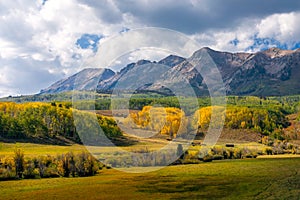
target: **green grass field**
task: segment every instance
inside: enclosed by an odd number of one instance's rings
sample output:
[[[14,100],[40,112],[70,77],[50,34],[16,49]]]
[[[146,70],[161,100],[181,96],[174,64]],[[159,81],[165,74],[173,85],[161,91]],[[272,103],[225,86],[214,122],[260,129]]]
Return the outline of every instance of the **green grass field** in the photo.
[[[0,142],[0,156],[10,156],[14,155],[14,151],[17,149],[21,149],[23,150],[26,157],[36,156],[43,155],[55,155],[69,152],[71,151],[75,153],[78,152],[86,151],[86,149],[84,146],[75,144],[73,145],[68,146],[50,145],[39,144],[27,143],[6,143]]]
[[[6,143],[0,142],[0,157],[13,156],[16,149],[21,149],[24,153],[25,157],[33,157],[46,155],[50,155],[54,156],[70,152],[77,153],[84,151],[100,152],[109,155],[114,155],[114,153],[120,151],[115,147],[105,147],[87,146],[87,149],[84,145],[75,144],[67,146],[51,145],[40,144],[26,143]],[[140,142],[135,145],[123,147],[118,147],[126,151],[131,151],[143,149],[147,146],[148,149],[152,150],[156,150],[160,148],[166,144],[166,142],[160,142],[153,141],[149,142]]]
[[[127,173],[114,169],[103,169],[97,176],[82,178],[52,178],[11,181],[4,181],[0,182],[0,199],[66,199],[293,199],[300,199],[300,159],[299,155],[278,155],[276,156],[260,156],[256,159],[226,160],[205,163],[186,165],[169,166],[149,173]],[[5,156],[13,156],[15,149],[19,148],[23,150],[26,157],[45,155],[56,155],[69,152],[79,153],[86,150],[84,146],[78,145],[64,146],[48,145],[25,143],[0,143],[0,157]],[[134,146],[124,147],[125,149],[130,150],[143,147],[145,144],[142,142]],[[262,146],[254,142],[245,144],[239,144],[239,146],[250,145],[254,148],[259,148]],[[141,168],[129,168],[131,172],[141,171]],[[108,154],[112,152],[112,147],[105,147]]]
[[[223,199],[300,199],[300,158],[272,158],[270,159],[253,159],[222,161],[215,161],[211,163],[205,163],[194,165],[187,165],[169,166],[157,171],[146,173],[127,173],[112,169],[108,169],[102,170],[97,176],[84,178],[57,178],[11,181],[0,182],[1,193],[0,194],[0,199],[103,199],[214,199],[218,198]]]

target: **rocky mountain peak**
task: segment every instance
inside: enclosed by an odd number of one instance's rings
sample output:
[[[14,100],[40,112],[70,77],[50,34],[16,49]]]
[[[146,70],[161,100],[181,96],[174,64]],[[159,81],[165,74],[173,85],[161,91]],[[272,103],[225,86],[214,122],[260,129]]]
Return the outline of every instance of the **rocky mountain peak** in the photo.
[[[170,55],[165,58],[159,61],[158,63],[161,64],[168,66],[173,67],[179,64],[184,61],[185,61],[185,58],[178,56],[174,55]]]
[[[138,62],[129,64],[116,74],[107,68],[100,72],[99,69],[86,69],[70,77],[57,82],[48,88],[42,91],[42,93],[55,93],[73,90],[72,84],[79,77],[84,80],[80,89],[85,90],[91,88],[93,82],[101,77],[97,87],[98,92],[112,92],[118,83],[124,83],[121,89],[126,88],[130,88],[130,84],[138,86],[137,81],[148,83],[141,86],[141,91],[156,91],[164,94],[163,83],[168,84],[173,83],[173,88],[181,88],[182,84],[177,84],[178,80],[186,80],[193,88],[198,96],[203,96],[208,95],[207,87],[203,77],[199,74],[195,68],[196,65],[200,67],[212,64],[218,68],[226,88],[227,94],[232,95],[257,95],[261,96],[280,95],[300,94],[300,83],[299,79],[300,73],[300,49],[294,50],[284,50],[277,48],[273,48],[263,51],[255,53],[245,53],[241,52],[235,53],[217,51],[204,47],[193,53],[192,57],[184,58],[174,55],[170,55],[157,62],[167,67],[163,71],[159,68],[155,67],[155,63],[148,60],[139,60]],[[160,82],[152,82],[152,77],[162,77]]]
[[[71,91],[75,88],[79,90],[91,90],[95,89],[95,83],[100,82],[104,80],[106,80],[114,76],[115,72],[110,69],[104,68],[87,68],[69,77],[56,82],[49,87],[40,91],[41,94],[58,93],[67,91]]]
[[[292,50],[284,50],[274,47],[272,48],[271,48],[262,52],[263,53],[268,56],[272,58],[285,56],[291,54],[295,52]]]

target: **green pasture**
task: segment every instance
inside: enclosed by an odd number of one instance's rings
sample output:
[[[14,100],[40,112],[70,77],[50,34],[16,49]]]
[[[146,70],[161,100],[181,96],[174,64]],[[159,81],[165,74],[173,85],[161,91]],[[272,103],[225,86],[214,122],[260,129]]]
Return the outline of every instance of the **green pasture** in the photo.
[[[45,199],[43,200],[52,199],[292,199],[299,199],[300,195],[300,158],[271,158],[269,159],[255,159],[214,161],[210,163],[205,163],[190,165],[169,166],[157,171],[146,173],[127,173],[113,169],[103,169],[98,176],[82,178],[57,178],[11,181],[0,182],[1,193],[0,194],[0,199]],[[132,171],[136,170],[132,167]]]

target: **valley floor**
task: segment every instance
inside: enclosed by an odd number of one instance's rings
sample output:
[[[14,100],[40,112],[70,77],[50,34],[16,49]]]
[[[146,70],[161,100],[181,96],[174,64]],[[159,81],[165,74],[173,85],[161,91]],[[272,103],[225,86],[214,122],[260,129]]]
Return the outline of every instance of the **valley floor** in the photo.
[[[106,169],[96,176],[83,178],[55,178],[0,182],[0,199],[45,199],[138,199],[220,199],[299,199],[300,195],[300,158],[274,158],[269,159],[259,158],[255,159],[217,161],[210,163],[204,163],[193,165],[187,165],[169,166],[157,171],[146,173],[126,173],[113,169]]]

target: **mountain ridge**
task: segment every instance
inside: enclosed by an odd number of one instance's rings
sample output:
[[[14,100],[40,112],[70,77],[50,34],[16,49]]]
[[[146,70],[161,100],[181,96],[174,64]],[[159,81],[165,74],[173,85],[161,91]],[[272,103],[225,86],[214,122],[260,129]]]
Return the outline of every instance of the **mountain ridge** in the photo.
[[[127,83],[131,81],[134,85],[135,80],[146,80],[150,83],[143,83],[140,88],[135,88],[135,90],[164,92],[165,88],[162,86],[167,83],[165,79],[175,80],[181,77],[178,74],[184,75],[181,80],[186,79],[195,91],[198,96],[208,96],[209,92],[205,82],[195,67],[195,63],[191,64],[190,62],[200,62],[197,64],[202,65],[204,55],[208,55],[218,69],[223,79],[227,95],[244,95],[267,96],[289,95],[294,94],[300,94],[300,82],[298,78],[300,75],[300,49],[292,50],[284,50],[277,48],[272,48],[254,53],[238,52],[234,53],[228,52],[216,51],[208,47],[203,47],[193,53],[191,57],[185,58],[175,55],[170,55],[159,61],[139,60],[138,62],[129,64],[116,73],[109,69],[102,68],[106,75],[102,76],[100,72],[96,73],[97,69],[89,69],[91,72],[82,71],[70,77],[59,81],[47,88],[41,91],[41,93],[56,93],[65,91],[69,91],[73,89],[70,85],[66,85],[66,80],[74,80],[74,76],[80,76],[83,80],[83,85],[75,88],[81,90],[93,90],[88,87],[89,80],[94,80],[98,78],[97,91],[111,93],[121,79]],[[161,73],[159,70],[151,69],[151,66],[164,66],[166,67]],[[150,75],[159,77],[157,80],[149,79]],[[152,71],[150,74],[146,70]],[[140,73],[135,76],[134,73]],[[85,74],[91,75],[86,77]],[[167,91],[167,95],[171,94]]]
[[[45,89],[41,90],[40,94],[45,94],[58,93],[62,92],[71,91],[75,89],[80,90],[93,90],[94,82],[96,80],[105,80],[110,78],[115,75],[115,71],[114,73],[111,69],[101,68],[87,68],[71,76],[58,81],[53,84],[49,87]],[[76,82],[80,82],[80,85],[76,85]]]

